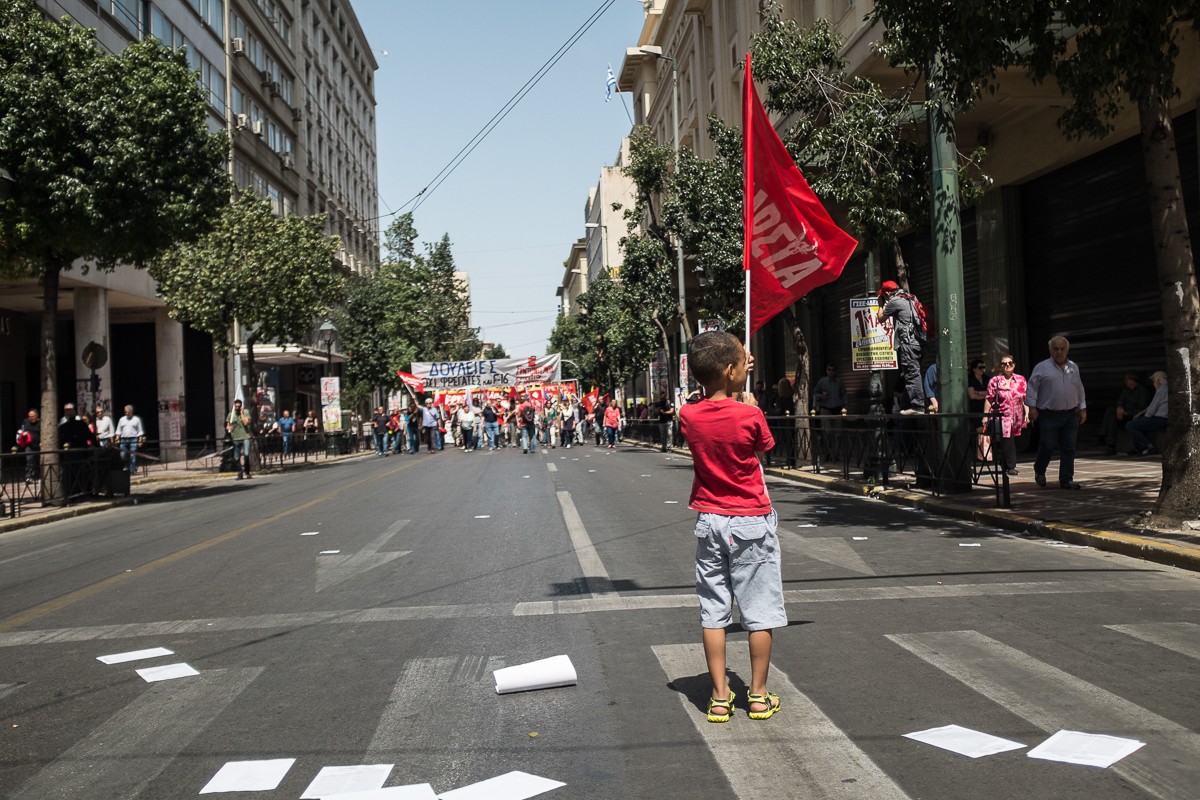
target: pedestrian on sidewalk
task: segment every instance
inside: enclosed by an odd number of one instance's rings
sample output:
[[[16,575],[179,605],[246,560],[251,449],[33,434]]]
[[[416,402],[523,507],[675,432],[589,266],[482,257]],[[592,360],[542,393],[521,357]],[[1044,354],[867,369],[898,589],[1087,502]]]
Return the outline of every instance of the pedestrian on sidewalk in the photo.
[[[1001,468],[1013,476],[1018,474],[1015,442],[1029,422],[1029,407],[1025,404],[1028,386],[1026,379],[1015,372],[1015,361],[1012,355],[1006,355],[1000,360],[1001,374],[992,377],[988,383],[984,405],[984,412],[987,417],[993,452],[998,458]]]
[[[776,444],[752,394],[740,394],[753,359],[737,338],[726,332],[707,332],[699,335],[689,344],[689,368],[705,390],[706,399],[686,405],[679,413],[681,432],[691,451],[695,473],[688,507],[698,512],[694,533],[697,539],[695,576],[701,612],[702,640],[712,687],[706,715],[709,722],[726,722],[731,718],[736,699],[727,679],[725,628],[731,624],[733,600],[738,602],[741,626],[749,632],[751,674],[746,706],[751,719],[768,719],[780,709],[780,698],[766,690],[774,630],[787,625],[782,586],[777,518],[766,491],[760,459]]]
[[[1128,455],[1149,455],[1157,452],[1147,434],[1166,430],[1168,423],[1168,395],[1167,374],[1162,371],[1155,371],[1150,378],[1155,388],[1155,393],[1149,405],[1144,409],[1136,414],[1126,427],[1133,442],[1133,448]]]
[[[111,417],[103,405],[96,405],[94,420],[95,432],[98,445],[104,447],[110,446],[113,442],[115,435],[115,428]]]
[[[25,481],[27,485],[31,485],[39,479],[40,463],[39,459],[41,431],[39,413],[37,409],[32,408],[28,410],[26,419],[20,426],[16,434],[15,441],[18,450],[25,453]]]
[[[1078,365],[1068,358],[1070,343],[1064,336],[1055,336],[1049,340],[1050,357],[1037,364],[1029,377],[1027,401],[1030,408],[1030,420],[1038,424],[1040,433],[1038,454],[1034,465],[1035,481],[1039,487],[1046,487],[1045,473],[1056,448],[1060,449],[1059,486],[1065,489],[1080,489],[1081,485],[1074,481],[1074,463],[1078,430],[1087,418],[1085,393]]]
[[[116,427],[116,434],[119,444],[122,460],[127,463],[130,477],[136,472],[137,456],[138,448],[145,442],[145,431],[140,417],[136,416],[132,405],[125,405],[124,409],[125,415],[118,420]]]
[[[229,415],[226,421],[226,429],[232,440],[232,457],[237,465],[238,473],[236,480],[250,479],[251,475],[250,464],[250,416],[243,408],[242,400],[235,400],[233,410]]]

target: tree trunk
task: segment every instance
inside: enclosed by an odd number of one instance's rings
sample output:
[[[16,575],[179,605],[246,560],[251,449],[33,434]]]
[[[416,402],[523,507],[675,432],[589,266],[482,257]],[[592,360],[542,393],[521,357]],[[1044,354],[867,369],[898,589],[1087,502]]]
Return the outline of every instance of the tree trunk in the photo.
[[[892,238],[893,251],[897,273],[897,282],[905,292],[910,292],[908,267],[898,238]]]
[[[62,259],[54,254],[47,254],[42,278],[43,300],[43,310],[41,323],[40,404],[41,429],[40,450],[41,497],[45,503],[62,499],[62,482],[55,477],[59,464],[57,372],[56,353],[56,338],[58,311],[58,294],[62,264]]]
[[[810,402],[810,386],[811,368],[806,335],[798,318],[789,306],[784,312],[785,323],[791,330],[796,351],[796,379],[793,389],[794,393],[796,440],[798,444],[809,443],[809,456],[816,458],[812,449],[812,421],[809,414]],[[804,452],[797,452],[797,458],[803,456]],[[804,449],[798,446],[798,450]]]
[[[664,352],[668,363],[667,376],[667,390],[668,396],[674,404],[675,401],[673,389],[677,380],[674,375],[677,368],[677,363],[673,369],[671,351],[669,344],[669,335],[663,322],[655,315],[654,321],[661,333]]]
[[[1174,134],[1169,107],[1164,100],[1152,100],[1142,103],[1139,109],[1142,148],[1145,166],[1162,308],[1169,391],[1169,417],[1163,461],[1162,485],[1154,511],[1156,526],[1176,527],[1184,520],[1200,518],[1200,458],[1190,457],[1200,451],[1200,428],[1194,422],[1200,418],[1200,401],[1195,388],[1200,377],[1200,307]]]

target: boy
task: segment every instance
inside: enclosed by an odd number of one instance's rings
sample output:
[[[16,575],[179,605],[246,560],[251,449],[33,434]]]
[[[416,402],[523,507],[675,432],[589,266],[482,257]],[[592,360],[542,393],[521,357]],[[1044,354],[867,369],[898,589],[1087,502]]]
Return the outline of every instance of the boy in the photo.
[[[743,627],[749,632],[751,676],[747,705],[750,719],[767,720],[781,707],[779,697],[767,691],[766,685],[772,646],[772,630],[787,624],[783,598],[776,514],[767,495],[759,456],[774,446],[773,438],[752,394],[740,394],[752,362],[738,338],[726,332],[706,332],[696,337],[689,346],[689,367],[705,391],[706,399],[686,405],[680,412],[681,431],[693,455],[694,478],[689,507],[698,512],[695,534],[697,538],[696,581],[700,604],[704,652],[713,684],[706,718],[711,722],[728,722],[736,702],[726,674],[725,627],[731,623],[733,599],[737,600]]]

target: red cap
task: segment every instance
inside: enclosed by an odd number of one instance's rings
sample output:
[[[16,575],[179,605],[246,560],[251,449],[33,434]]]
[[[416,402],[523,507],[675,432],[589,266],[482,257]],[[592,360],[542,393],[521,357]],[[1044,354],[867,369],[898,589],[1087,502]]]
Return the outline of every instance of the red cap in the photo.
[[[889,280],[882,283],[877,296],[887,292],[894,292],[900,290],[898,285],[895,281]]]

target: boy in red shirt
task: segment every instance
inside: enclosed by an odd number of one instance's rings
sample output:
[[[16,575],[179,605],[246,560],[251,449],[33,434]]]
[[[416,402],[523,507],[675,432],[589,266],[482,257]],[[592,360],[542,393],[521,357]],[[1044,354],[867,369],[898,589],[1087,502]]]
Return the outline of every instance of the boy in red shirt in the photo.
[[[739,339],[726,332],[705,332],[689,344],[689,367],[704,389],[706,399],[684,406],[680,412],[681,430],[693,456],[694,478],[689,507],[699,513],[694,533],[697,538],[696,583],[700,603],[705,657],[713,684],[706,718],[711,722],[726,722],[731,718],[735,700],[726,672],[725,628],[731,623],[733,599],[737,600],[742,625],[749,633],[751,676],[747,707],[750,719],[768,719],[780,708],[780,698],[766,690],[774,629],[787,625],[783,596],[776,514],[768,498],[759,457],[776,444],[752,393],[741,393],[752,361]]]

